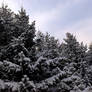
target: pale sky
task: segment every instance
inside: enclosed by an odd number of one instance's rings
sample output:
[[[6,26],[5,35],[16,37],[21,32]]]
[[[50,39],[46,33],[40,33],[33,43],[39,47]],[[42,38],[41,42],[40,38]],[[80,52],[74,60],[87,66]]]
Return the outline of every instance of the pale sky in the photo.
[[[25,10],[26,8],[27,14],[31,15],[30,16],[30,22],[34,20],[36,20],[36,29],[41,31],[45,33],[45,32],[49,32],[52,36],[54,36],[62,41],[63,38],[65,38],[65,33],[68,32],[73,33],[77,38],[79,42],[83,41],[86,45],[86,43],[88,44],[92,42],[92,0],[4,0],[0,0],[0,5],[1,5],[3,1],[5,2],[3,3],[8,4],[9,8],[10,8],[15,12],[16,12],[23,6]]]

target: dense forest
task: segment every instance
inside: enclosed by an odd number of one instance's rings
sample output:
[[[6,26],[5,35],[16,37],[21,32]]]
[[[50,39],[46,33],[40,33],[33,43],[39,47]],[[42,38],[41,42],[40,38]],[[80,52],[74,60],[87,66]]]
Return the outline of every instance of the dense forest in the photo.
[[[84,42],[79,43],[74,35],[70,33],[66,33],[66,37],[64,38],[63,42],[60,42],[59,40],[52,36],[48,33],[44,34],[40,31],[36,30],[35,25],[35,21],[29,23],[29,17],[26,12],[24,8],[21,8],[19,12],[17,14],[15,13],[7,6],[2,5],[2,7],[0,7],[0,92],[83,92],[87,90],[92,90],[92,43],[88,48],[87,46],[82,43]]]

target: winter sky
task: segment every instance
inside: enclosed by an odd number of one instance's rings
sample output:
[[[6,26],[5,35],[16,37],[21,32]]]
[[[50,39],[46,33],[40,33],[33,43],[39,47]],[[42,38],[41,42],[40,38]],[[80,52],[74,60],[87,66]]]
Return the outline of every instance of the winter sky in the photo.
[[[65,39],[65,33],[68,32],[73,33],[77,38],[79,42],[83,41],[83,42],[88,44],[91,43],[92,39],[92,0],[0,0],[0,5],[3,2],[9,6],[13,11],[17,12],[21,7],[22,5],[26,10],[27,12],[30,16],[30,22],[34,20],[36,20],[36,29],[41,31],[45,33],[45,32],[49,32],[49,33],[57,38],[59,38],[61,42],[64,37]]]

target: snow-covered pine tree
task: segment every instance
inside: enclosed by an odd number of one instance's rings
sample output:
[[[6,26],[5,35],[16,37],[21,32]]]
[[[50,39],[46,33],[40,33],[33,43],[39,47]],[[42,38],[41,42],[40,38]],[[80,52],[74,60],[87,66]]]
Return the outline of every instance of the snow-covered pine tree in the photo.
[[[13,20],[14,14],[11,10],[12,9],[8,8],[8,5],[4,5],[3,3],[1,8],[0,6],[0,18],[1,18],[8,22],[11,22]],[[9,21],[7,21],[7,20],[8,20]]]
[[[84,60],[86,49],[87,51],[86,46],[85,46],[81,43],[80,45],[79,42],[76,40],[75,35],[74,37],[71,33],[67,33],[66,36],[67,38],[63,40],[66,42],[61,44],[61,49],[60,47],[61,51],[61,56],[63,56],[69,59],[70,59],[71,62],[76,62],[77,63],[82,61],[83,60],[84,62],[83,58]]]
[[[39,32],[38,32],[36,40],[36,45],[37,43],[36,47],[38,52],[37,51],[38,54],[36,55],[41,55],[47,58],[51,58],[49,59],[53,58],[51,59],[58,57],[59,55],[58,50],[59,52],[59,43],[58,39],[55,39],[55,37],[49,35],[51,34],[47,33],[44,35],[43,33]]]
[[[14,18],[15,25],[14,23],[15,26],[15,28],[14,33],[15,31],[14,36],[17,37],[21,35],[21,34],[29,29],[29,17],[26,13],[26,11],[22,6],[21,9],[18,14],[15,14],[15,20]]]
[[[86,56],[86,60],[88,61],[89,65],[92,65],[92,44],[90,44],[89,49]]]
[[[48,34],[44,34],[40,32],[37,35],[35,40],[35,30],[36,32],[35,25],[35,21],[32,22],[32,24],[29,24],[29,18],[26,14],[26,12],[22,7],[21,9],[19,13],[20,14],[11,14],[11,11],[9,11],[4,7],[9,13],[10,18],[5,11],[5,14],[3,19],[1,16],[0,24],[1,36],[5,39],[6,39],[4,35],[8,36],[6,32],[7,31],[9,31],[10,37],[7,44],[5,42],[4,47],[2,45],[0,48],[0,92],[49,92],[78,92],[82,91],[88,86],[92,85],[91,80],[92,82],[92,78],[91,76],[92,72],[92,68],[91,64],[88,68],[87,63],[85,60],[86,47],[82,44],[84,43],[79,44],[79,43],[73,35],[69,33],[67,33],[67,38],[65,39],[65,43],[61,44],[61,47],[57,39],[56,39]],[[0,38],[0,42],[5,40],[1,40]],[[3,10],[1,7],[0,9]],[[90,55],[87,56],[91,56],[91,53]],[[89,53],[89,52],[90,51],[86,52]],[[91,59],[92,58],[88,59],[91,60]],[[2,16],[2,11],[1,14]],[[5,34],[2,33],[4,32]]]
[[[90,44],[89,48],[86,54],[86,60],[88,65],[87,72],[89,81],[91,84],[92,86],[92,75],[91,77],[92,73],[92,44]]]
[[[12,27],[13,21],[13,17],[14,13],[10,10],[12,9],[9,9],[7,5],[4,6],[3,4],[2,7],[0,9],[0,46],[4,46],[10,43],[12,36],[12,31],[13,25]]]

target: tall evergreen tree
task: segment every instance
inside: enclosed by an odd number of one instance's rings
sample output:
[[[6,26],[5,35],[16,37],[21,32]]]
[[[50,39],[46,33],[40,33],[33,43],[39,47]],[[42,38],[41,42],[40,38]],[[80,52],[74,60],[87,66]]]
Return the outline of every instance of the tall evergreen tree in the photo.
[[[3,4],[2,4],[2,7],[0,9],[0,18],[4,19],[4,21],[11,22],[13,20],[14,14],[9,7],[8,9],[8,6]]]
[[[92,71],[91,58],[91,54],[92,46],[90,46],[90,48],[87,53],[86,50],[86,45],[85,47],[83,43],[80,44],[72,34],[68,33],[66,34],[67,38],[63,40],[66,41],[60,45],[59,41],[54,37],[49,35],[48,33],[44,34],[40,32],[39,31],[35,39],[35,30],[36,32],[35,25],[35,21],[32,22],[32,24],[29,24],[29,18],[26,14],[26,12],[22,7],[21,9],[19,13],[20,14],[15,14],[10,11],[7,7],[3,6],[0,11],[0,61],[0,92],[79,92],[83,91],[86,87],[91,86],[92,86]],[[87,57],[85,60],[85,54],[87,54],[86,57]],[[88,67],[88,61],[90,65]]]
[[[29,17],[26,13],[25,9],[23,9],[23,6],[17,15],[16,13],[15,16],[15,35],[13,36],[17,37],[21,35],[21,34],[29,29]]]
[[[58,39],[55,39],[55,37],[51,36],[47,33],[44,35],[43,33],[39,32],[38,32],[37,36],[36,40],[37,38],[37,49],[39,54],[38,55],[41,53],[41,55],[43,55],[45,57],[50,58],[54,58],[59,56],[59,52],[58,54],[59,48],[59,44]]]
[[[87,51],[86,46],[83,45],[83,43],[79,44],[80,43],[76,40],[75,36],[71,35],[73,34],[68,33],[66,34],[67,38],[63,40],[66,42],[64,43],[62,43],[61,46],[61,55],[69,59],[69,60],[77,63],[82,61],[83,58],[84,60],[86,49]]]
[[[89,65],[92,65],[92,44],[90,44],[89,49],[87,53],[86,60],[88,61]]]
[[[10,43],[12,36],[12,30],[13,26],[12,28],[13,21],[13,17],[14,13],[8,8],[8,6],[1,5],[3,6],[0,8],[0,46],[4,46]]]

